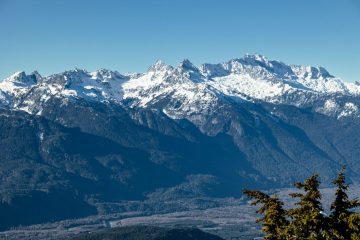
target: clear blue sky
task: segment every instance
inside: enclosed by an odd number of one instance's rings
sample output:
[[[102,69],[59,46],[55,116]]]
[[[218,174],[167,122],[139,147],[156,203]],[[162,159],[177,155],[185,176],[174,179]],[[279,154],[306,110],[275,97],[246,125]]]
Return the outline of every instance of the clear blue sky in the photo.
[[[324,66],[333,74],[349,81],[360,80],[360,0],[170,0],[8,0],[0,0],[0,80],[18,70],[32,71],[36,69],[43,75],[60,72],[78,67],[91,71],[101,68],[107,68],[124,72],[144,72],[156,59],[161,59],[170,64],[175,65],[184,58],[189,58],[195,65],[207,62],[216,63],[243,56],[246,53],[260,53],[272,59],[277,59],[287,63]]]

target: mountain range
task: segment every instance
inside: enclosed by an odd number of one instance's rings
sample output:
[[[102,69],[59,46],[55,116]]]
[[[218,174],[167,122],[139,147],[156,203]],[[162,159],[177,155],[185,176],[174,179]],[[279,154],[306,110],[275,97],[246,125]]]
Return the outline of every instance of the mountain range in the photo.
[[[105,211],[101,203],[153,199],[165,201],[171,199],[202,197],[239,197],[243,187],[270,188],[291,186],[294,181],[301,180],[315,172],[319,173],[325,186],[329,184],[343,164],[347,164],[349,180],[359,183],[360,177],[360,84],[346,82],[332,75],[322,67],[290,65],[256,54],[218,64],[204,64],[196,66],[186,59],[174,67],[158,61],[144,73],[121,74],[117,72],[104,69],[93,72],[77,69],[44,77],[36,71],[30,74],[18,72],[0,82],[0,211],[6,216],[0,220],[0,228],[4,229],[21,224],[29,224],[90,215]]]

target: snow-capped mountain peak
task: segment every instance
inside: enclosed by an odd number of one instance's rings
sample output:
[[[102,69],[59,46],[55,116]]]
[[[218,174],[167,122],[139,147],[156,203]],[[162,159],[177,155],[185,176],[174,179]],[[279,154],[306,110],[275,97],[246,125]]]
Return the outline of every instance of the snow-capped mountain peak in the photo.
[[[22,85],[31,85],[35,84],[42,79],[41,75],[36,71],[35,71],[29,75],[28,75],[23,71],[18,71],[9,77],[3,80],[3,82],[10,82]]]
[[[248,62],[253,62],[253,63],[257,62],[257,63],[261,62],[267,64],[269,61],[270,60],[266,57],[260,54],[245,54],[243,58],[243,60],[247,61]]]
[[[323,78],[321,79],[330,78],[334,78],[334,76],[330,75],[330,74],[325,68],[321,67],[305,66],[295,65],[291,65],[291,68],[297,77],[307,79],[318,79]]]
[[[270,60],[261,54],[247,55],[242,58],[235,59],[222,63],[214,64],[206,63],[197,67],[187,59],[183,60],[176,68],[159,61],[152,65],[147,72],[128,75],[123,75],[116,71],[101,69],[93,72],[77,69],[44,77],[35,72],[27,76],[25,72],[18,72],[6,79],[0,83],[1,105],[16,106],[26,105],[30,102],[35,106],[41,98],[41,103],[53,97],[67,97],[81,98],[91,101],[101,101],[121,103],[125,100],[131,102],[131,106],[148,107],[164,101],[172,105],[167,107],[163,104],[164,111],[172,111],[172,116],[204,111],[204,109],[228,98],[250,101],[262,101],[300,106],[308,106],[318,99],[334,99],[334,95],[348,96],[354,98],[360,97],[360,85],[355,83],[347,83],[331,75],[325,68],[294,65],[288,65],[280,61]],[[350,109],[357,109],[357,103],[348,102],[346,106],[355,106]],[[330,109],[324,102],[323,106],[316,109]],[[29,100],[30,95],[35,99]],[[347,111],[352,113],[356,111]]]
[[[185,69],[183,70],[188,70],[196,72],[200,71],[199,70],[189,59],[184,59],[183,62],[182,60],[178,66],[180,68]]]
[[[117,71],[113,71],[106,69],[101,69],[90,73],[92,79],[98,79],[103,81],[104,82],[105,82],[118,79],[124,79],[127,77],[121,74]]]
[[[25,71],[18,71],[16,72],[9,77],[4,80],[6,81],[17,82],[19,80],[26,78],[26,74]]]
[[[148,70],[148,72],[154,72],[169,71],[173,70],[173,67],[169,65],[168,65],[161,60],[157,60]]]
[[[176,69],[176,72],[180,75],[193,82],[198,83],[202,82],[205,80],[205,76],[203,75],[202,74],[199,68],[194,65],[190,60],[186,59],[182,60]]]
[[[29,75],[28,75],[23,71],[19,71],[10,76],[11,77],[6,78],[2,81],[0,81],[0,93],[3,97],[1,98],[7,100],[5,101],[8,105],[10,102],[10,95],[20,96],[25,93],[32,87],[34,86],[38,83],[43,79],[40,74],[36,71]],[[0,105],[4,105],[4,103],[0,104]]]

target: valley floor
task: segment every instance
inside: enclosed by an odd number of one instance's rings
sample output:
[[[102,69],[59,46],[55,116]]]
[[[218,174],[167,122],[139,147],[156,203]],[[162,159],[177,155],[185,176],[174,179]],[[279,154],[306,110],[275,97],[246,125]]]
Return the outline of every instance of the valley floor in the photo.
[[[212,233],[226,239],[250,239],[261,235],[254,221],[255,217],[253,213],[255,209],[245,204],[241,204],[236,206],[228,206],[212,208],[201,210],[183,211],[161,214],[145,215],[140,212],[130,212],[119,214],[114,214],[99,216],[93,216],[81,219],[67,220],[58,222],[22,227],[0,233],[0,239],[35,239],[39,240],[52,239],[65,239],[76,235],[80,233],[97,231],[101,229],[127,226],[142,225],[146,225],[168,227],[196,227],[206,232]]]
[[[219,206],[217,207],[203,208],[199,207],[191,210],[175,211],[164,213],[156,213],[136,211],[113,214],[97,215],[79,219],[66,220],[57,222],[35,225],[24,227],[19,227],[6,231],[0,233],[0,239],[32,239],[36,240],[55,239],[66,239],[77,235],[81,233],[96,231],[102,229],[127,226],[145,225],[182,228],[183,227],[196,227],[202,230],[219,236],[228,240],[245,240],[261,237],[260,226],[255,223],[256,216],[255,211],[256,208],[249,205],[245,199],[214,199]],[[322,188],[324,210],[328,209],[334,192],[332,188]],[[287,196],[289,193],[295,191],[295,189],[281,189],[274,192],[290,206],[295,202]],[[350,197],[355,198],[360,196],[360,185],[352,185],[350,189]],[[182,200],[182,204],[190,204],[186,200]],[[201,199],[196,199],[198,203]]]

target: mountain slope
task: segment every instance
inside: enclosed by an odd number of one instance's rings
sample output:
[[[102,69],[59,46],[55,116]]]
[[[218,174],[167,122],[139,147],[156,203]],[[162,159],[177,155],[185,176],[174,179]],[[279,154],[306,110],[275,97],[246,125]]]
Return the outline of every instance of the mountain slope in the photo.
[[[101,208],[102,203],[130,201],[203,197],[239,197],[243,187],[266,188],[287,186],[316,172],[320,174],[325,185],[329,184],[343,163],[348,165],[348,177],[354,182],[360,182],[360,165],[357,158],[360,154],[359,84],[345,82],[333,76],[323,68],[288,65],[278,61],[271,61],[260,55],[247,55],[243,58],[231,60],[221,64],[206,64],[196,67],[188,60],[183,60],[176,68],[157,61],[147,72],[139,74],[122,74],[104,69],[93,72],[78,69],[45,77],[36,72],[28,75],[21,71],[0,82],[0,193],[2,201],[0,208],[10,216],[16,216],[9,222],[5,217],[0,228],[53,220],[81,216],[107,211]],[[61,202],[68,206],[78,206],[78,211],[65,211]],[[48,211],[41,211],[44,203],[48,204]],[[35,219],[31,210],[40,212]]]

